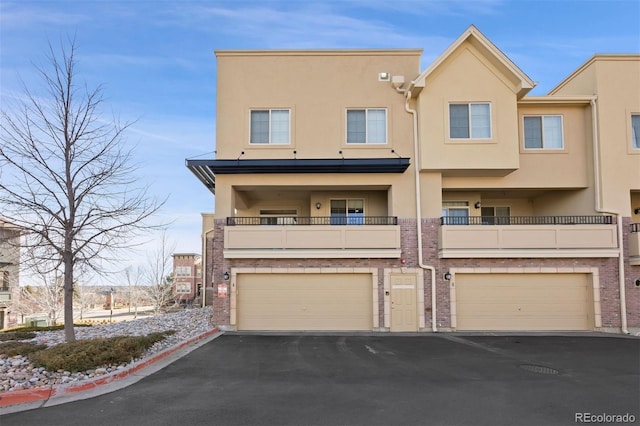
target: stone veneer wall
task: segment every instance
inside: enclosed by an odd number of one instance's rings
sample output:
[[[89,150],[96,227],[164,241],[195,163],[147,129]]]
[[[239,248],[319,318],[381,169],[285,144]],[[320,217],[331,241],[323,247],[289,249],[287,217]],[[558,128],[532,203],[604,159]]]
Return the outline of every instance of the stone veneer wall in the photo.
[[[617,265],[617,258],[561,258],[463,259],[438,259],[438,229],[440,225],[440,218],[422,219],[423,235],[423,262],[427,265],[434,266],[436,270],[436,279],[437,327],[447,330],[451,327],[450,315],[449,282],[444,280],[443,274],[451,268],[530,268],[534,267],[557,268],[598,268],[600,279],[600,291],[602,324],[603,328],[621,327]],[[207,298],[207,304],[213,304],[215,324],[228,325],[230,321],[230,298],[217,298],[217,285],[225,282],[223,276],[224,272],[239,267],[263,267],[286,268],[315,267],[357,267],[378,268],[378,284],[380,311],[380,325],[384,324],[384,291],[383,286],[384,268],[418,267],[416,224],[414,219],[400,219],[402,259],[224,259],[223,254],[225,220],[216,219],[214,237],[208,240],[207,259],[209,274],[213,281],[213,292]],[[628,251],[626,257],[627,306],[630,327],[640,327],[640,288],[634,287],[633,280],[640,277],[640,267],[628,265]],[[431,274],[425,271],[424,282],[425,330],[431,330]],[[629,227],[627,222],[625,236],[628,237]]]

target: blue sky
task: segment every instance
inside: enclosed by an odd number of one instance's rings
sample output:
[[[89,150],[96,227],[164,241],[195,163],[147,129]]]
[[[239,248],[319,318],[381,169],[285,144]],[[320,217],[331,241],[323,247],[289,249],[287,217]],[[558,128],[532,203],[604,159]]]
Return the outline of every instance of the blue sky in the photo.
[[[20,78],[29,85],[35,81],[33,63],[44,63],[48,40],[55,44],[75,34],[78,50],[78,76],[92,87],[103,83],[108,116],[113,112],[128,120],[137,120],[128,133],[129,142],[136,145],[141,177],[158,197],[170,196],[162,214],[168,220],[175,220],[169,231],[178,252],[200,252],[200,213],[213,211],[214,198],[184,166],[185,158],[197,157],[211,158],[215,149],[215,99],[216,63],[213,51],[217,49],[348,48],[423,48],[422,68],[426,67],[471,24],[475,25],[539,85],[530,94],[544,94],[595,53],[640,53],[640,0],[439,0],[243,1],[140,1],[58,1],[0,0],[0,105],[21,94]]]

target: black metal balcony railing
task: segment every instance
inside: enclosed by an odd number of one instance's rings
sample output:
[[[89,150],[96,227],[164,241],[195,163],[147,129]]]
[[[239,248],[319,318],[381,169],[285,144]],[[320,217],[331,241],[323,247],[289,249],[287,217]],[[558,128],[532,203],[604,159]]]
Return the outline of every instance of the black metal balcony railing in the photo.
[[[640,223],[632,223],[630,226],[630,232],[632,233],[636,233],[640,232]]]
[[[441,217],[441,225],[566,225],[585,224],[590,225],[615,224],[613,216],[593,215],[589,216],[577,215],[570,216],[463,216],[457,217],[455,216]]]
[[[398,225],[398,219],[394,216],[327,216],[304,217],[227,217],[226,226],[243,225]]]

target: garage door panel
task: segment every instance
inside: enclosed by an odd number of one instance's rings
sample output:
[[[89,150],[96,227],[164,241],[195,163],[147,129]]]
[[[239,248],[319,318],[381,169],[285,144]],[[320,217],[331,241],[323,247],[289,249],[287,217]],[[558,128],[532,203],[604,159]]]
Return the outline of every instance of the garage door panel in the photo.
[[[372,330],[372,274],[237,274],[237,329],[242,330]]]
[[[589,275],[585,274],[456,274],[456,328],[460,330],[587,330],[592,328],[592,304],[590,295],[591,289]]]

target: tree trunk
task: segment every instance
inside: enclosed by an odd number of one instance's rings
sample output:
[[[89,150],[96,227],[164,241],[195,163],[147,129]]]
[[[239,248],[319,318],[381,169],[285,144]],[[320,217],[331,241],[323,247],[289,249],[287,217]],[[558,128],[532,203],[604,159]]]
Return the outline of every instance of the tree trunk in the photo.
[[[73,296],[74,292],[73,285],[73,260],[71,256],[65,253],[64,260],[64,323],[65,341],[70,342],[75,341],[75,335],[73,321]]]

